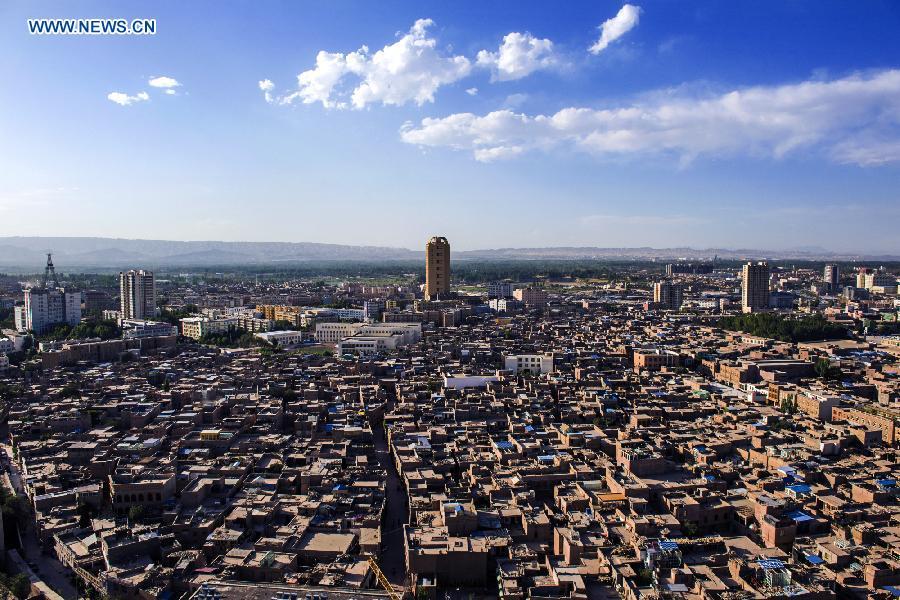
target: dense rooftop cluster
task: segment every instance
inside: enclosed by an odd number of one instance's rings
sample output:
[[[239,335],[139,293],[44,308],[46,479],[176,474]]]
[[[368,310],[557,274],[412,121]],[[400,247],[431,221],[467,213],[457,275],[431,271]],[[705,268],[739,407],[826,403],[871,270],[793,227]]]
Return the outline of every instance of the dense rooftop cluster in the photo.
[[[808,288],[812,275],[801,270],[782,274],[798,298],[784,314],[818,314],[848,331],[845,339],[788,342],[719,327],[737,295],[734,278],[722,273],[684,274],[684,307],[664,310],[641,282],[562,282],[521,293],[506,306],[490,306],[478,288],[429,304],[417,299],[414,286],[304,283],[291,292],[167,291],[168,311],[297,306],[310,321],[286,349],[218,348],[175,336],[136,338],[47,363],[33,369],[9,368],[1,381],[9,436],[6,484],[28,498],[38,542],[52,555],[37,571],[46,572],[57,558],[85,586],[113,597],[347,599],[410,594],[424,598],[464,595],[505,598],[655,598],[712,599],[886,597],[900,594],[900,495],[896,424],[900,418],[900,338],[856,333],[866,316],[897,313],[897,300],[888,296],[859,300],[797,291]],[[382,323],[417,323],[419,335],[372,348],[313,340],[348,318],[321,311],[321,304],[356,306],[377,300]],[[371,326],[368,337],[401,335]]]

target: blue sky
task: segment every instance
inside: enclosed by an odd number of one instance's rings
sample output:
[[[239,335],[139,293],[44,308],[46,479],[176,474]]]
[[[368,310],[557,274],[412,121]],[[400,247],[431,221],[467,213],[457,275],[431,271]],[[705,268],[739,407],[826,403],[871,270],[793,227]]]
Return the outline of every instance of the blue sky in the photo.
[[[561,245],[791,248],[813,246],[837,250],[900,253],[900,4],[893,2],[522,2],[516,2],[5,2],[0,10],[0,235],[61,235],[198,240],[307,241],[418,247],[431,235],[445,235],[459,249]],[[156,18],[156,36],[31,36],[26,19],[35,18]]]

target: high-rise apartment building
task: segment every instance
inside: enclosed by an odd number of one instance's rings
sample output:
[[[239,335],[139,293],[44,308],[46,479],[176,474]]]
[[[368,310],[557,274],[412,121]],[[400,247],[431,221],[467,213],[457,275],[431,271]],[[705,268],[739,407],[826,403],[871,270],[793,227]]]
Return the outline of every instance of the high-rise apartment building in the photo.
[[[768,264],[765,262],[749,262],[743,265],[742,274],[742,308],[744,312],[750,312],[764,310],[769,307],[769,285],[770,273]]]
[[[153,272],[141,270],[132,270],[119,273],[120,293],[120,320],[138,320],[151,319],[157,316],[155,278]]]
[[[52,261],[52,256],[48,254],[44,277],[40,286],[24,289],[25,305],[22,315],[25,320],[17,319],[20,331],[32,331],[38,334],[42,334],[61,324],[78,325],[81,320],[81,292],[69,290],[60,287]]]
[[[875,271],[872,268],[864,267],[857,268],[856,283],[856,288],[866,288],[866,276],[871,274]]]
[[[825,264],[823,279],[827,289],[831,292],[837,291],[839,286],[839,268],[837,264]]]
[[[450,245],[446,237],[433,237],[426,243],[426,275],[425,296],[426,300],[434,300],[447,296],[450,291]]]
[[[78,325],[81,320],[81,292],[68,291],[63,288],[54,288],[34,287],[25,290],[25,330],[41,334],[45,333],[57,325],[66,324],[73,326]]]
[[[664,308],[670,310],[679,310],[683,302],[683,290],[681,284],[668,280],[664,280],[654,283],[653,291],[653,302],[660,305]]]

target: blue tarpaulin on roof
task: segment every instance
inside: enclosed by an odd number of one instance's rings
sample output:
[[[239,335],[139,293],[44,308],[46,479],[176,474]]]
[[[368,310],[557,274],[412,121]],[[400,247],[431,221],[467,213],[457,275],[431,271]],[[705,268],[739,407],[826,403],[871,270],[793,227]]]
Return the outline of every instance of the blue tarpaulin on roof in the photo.
[[[815,565],[823,564],[824,560],[820,557],[813,554],[809,554],[804,557],[810,564]]]
[[[794,511],[790,512],[785,515],[797,522],[804,522],[813,520],[813,517],[799,510]]]
[[[806,494],[811,492],[811,487],[806,484],[794,484],[796,485],[787,486],[786,490],[787,489],[796,494]]]

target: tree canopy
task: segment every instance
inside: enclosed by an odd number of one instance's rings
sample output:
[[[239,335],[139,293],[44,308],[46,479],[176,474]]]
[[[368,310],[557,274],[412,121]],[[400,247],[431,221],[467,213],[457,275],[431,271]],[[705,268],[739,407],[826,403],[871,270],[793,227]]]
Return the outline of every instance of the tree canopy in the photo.
[[[756,336],[771,338],[787,342],[796,342],[837,339],[847,338],[847,330],[842,326],[829,322],[821,315],[813,315],[797,318],[771,313],[751,313],[724,317],[719,320],[718,326],[727,330],[744,332]]]

